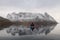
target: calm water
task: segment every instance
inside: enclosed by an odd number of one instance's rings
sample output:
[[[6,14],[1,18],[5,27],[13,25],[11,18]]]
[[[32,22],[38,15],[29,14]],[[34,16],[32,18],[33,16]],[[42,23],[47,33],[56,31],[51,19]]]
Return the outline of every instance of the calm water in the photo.
[[[52,29],[47,35],[42,34],[44,35],[40,34],[34,35],[26,35],[18,36],[20,35],[13,36],[9,33],[10,34],[6,33],[6,29],[5,29],[1,31],[0,32],[0,40],[60,40],[60,24],[56,25],[51,26],[53,27],[53,31]]]

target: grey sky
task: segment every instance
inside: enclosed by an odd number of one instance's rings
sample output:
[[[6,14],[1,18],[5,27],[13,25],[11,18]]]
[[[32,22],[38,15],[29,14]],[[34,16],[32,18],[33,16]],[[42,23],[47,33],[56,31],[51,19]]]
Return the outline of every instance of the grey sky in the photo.
[[[48,7],[53,7],[59,5],[60,7],[60,0],[0,0],[0,6],[12,6],[22,8],[29,8],[27,9],[32,8],[37,8],[46,7],[50,8]]]

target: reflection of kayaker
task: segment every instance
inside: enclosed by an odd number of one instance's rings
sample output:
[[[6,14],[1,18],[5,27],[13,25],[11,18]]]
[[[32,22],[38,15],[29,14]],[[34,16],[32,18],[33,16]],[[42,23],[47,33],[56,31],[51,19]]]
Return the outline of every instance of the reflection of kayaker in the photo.
[[[33,32],[34,28],[34,26],[33,22],[30,26],[30,28]]]

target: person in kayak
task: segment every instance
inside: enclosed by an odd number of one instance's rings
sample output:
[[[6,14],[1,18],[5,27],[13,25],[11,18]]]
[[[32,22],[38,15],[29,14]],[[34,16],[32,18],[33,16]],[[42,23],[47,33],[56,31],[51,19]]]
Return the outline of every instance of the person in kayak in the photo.
[[[34,28],[34,26],[33,22],[30,26],[30,28],[33,32]]]

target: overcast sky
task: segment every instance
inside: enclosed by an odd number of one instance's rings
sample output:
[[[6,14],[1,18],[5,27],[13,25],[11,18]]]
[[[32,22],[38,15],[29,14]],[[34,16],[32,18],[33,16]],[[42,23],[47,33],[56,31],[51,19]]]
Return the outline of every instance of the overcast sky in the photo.
[[[0,0],[0,16],[7,17],[5,16],[9,13],[16,12],[22,12],[20,11],[25,12],[25,11],[28,12],[37,12],[40,13],[38,12],[42,13],[47,12],[51,15],[59,22],[60,18],[59,20],[60,14],[60,0]]]

